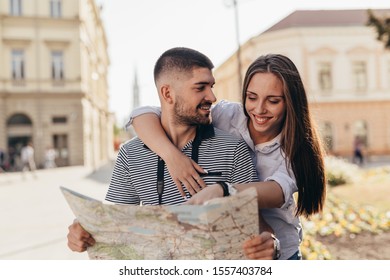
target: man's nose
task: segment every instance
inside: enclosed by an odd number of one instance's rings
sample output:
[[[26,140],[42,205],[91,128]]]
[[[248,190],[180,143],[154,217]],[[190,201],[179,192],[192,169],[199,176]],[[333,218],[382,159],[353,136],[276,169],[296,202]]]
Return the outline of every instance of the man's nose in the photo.
[[[208,91],[206,97],[204,98],[212,103],[216,102],[216,100],[217,100],[215,96],[212,88],[211,87]]]

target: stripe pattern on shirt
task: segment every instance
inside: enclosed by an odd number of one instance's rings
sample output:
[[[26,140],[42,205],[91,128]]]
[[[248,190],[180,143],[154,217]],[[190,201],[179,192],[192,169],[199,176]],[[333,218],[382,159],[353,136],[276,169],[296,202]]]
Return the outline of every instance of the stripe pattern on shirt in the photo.
[[[117,158],[106,199],[108,201],[120,204],[134,204],[153,205],[158,205],[157,182],[157,170],[158,156],[145,146],[140,139],[136,137],[122,145]],[[214,128],[214,136],[202,140],[199,149],[199,165],[210,172],[222,172],[222,176],[208,176],[202,177],[206,184],[212,184],[218,181],[224,181],[232,183],[244,183],[257,180],[256,173],[248,148],[244,141],[218,129]],[[165,164],[164,173],[164,192],[162,196],[162,204],[169,205],[179,204],[185,201],[171,178],[168,170]],[[189,157],[191,157],[192,147],[192,140],[183,147],[182,152]],[[187,197],[191,196],[184,187]]]

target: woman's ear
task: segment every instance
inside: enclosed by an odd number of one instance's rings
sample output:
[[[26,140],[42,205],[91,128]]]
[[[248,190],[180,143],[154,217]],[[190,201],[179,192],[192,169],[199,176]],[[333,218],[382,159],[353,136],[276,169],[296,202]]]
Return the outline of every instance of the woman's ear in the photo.
[[[160,87],[160,94],[165,103],[172,104],[173,102],[173,96],[170,85],[165,84]]]

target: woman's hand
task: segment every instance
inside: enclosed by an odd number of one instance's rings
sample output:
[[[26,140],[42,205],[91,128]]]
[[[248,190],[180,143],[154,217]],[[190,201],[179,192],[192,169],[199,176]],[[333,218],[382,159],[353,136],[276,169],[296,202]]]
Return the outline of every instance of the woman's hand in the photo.
[[[200,175],[207,172],[191,159],[178,150],[171,153],[165,160],[168,170],[172,178],[178,189],[183,197],[185,197],[185,193],[183,189],[182,184],[183,184],[190,194],[193,195],[200,191],[202,189],[207,187]]]
[[[192,196],[185,204],[187,204],[194,205],[194,204],[198,205],[205,204],[203,203],[214,198],[223,197],[223,191],[222,187],[218,184],[212,184],[214,185],[209,185],[208,187],[203,189],[199,192]]]

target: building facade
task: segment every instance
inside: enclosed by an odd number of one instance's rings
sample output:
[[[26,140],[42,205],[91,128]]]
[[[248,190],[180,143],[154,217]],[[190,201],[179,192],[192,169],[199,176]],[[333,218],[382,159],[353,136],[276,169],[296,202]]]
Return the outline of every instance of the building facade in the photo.
[[[9,0],[0,2],[0,125],[0,148],[8,150],[17,171],[20,148],[32,140],[35,151],[35,158],[37,166],[43,166],[45,159],[45,151],[50,147],[55,148],[57,166],[79,165],[98,166],[113,156],[113,127],[114,119],[108,108],[108,96],[107,74],[109,63],[105,31],[100,18],[100,10],[93,0]]]
[[[355,141],[362,142],[366,155],[390,155],[390,50],[386,50],[383,43],[377,40],[375,28],[367,26],[368,18],[368,10],[319,10],[317,11],[297,11],[291,14],[267,30],[247,41],[241,48],[242,77],[251,62],[261,55],[271,53],[281,53],[292,59],[300,71],[308,95],[312,113],[319,127],[329,153],[342,156],[352,156]],[[235,101],[241,101],[241,94],[237,72],[237,55],[233,54],[226,62],[216,69],[215,74],[216,79],[215,92],[219,100],[224,99]],[[390,17],[390,10],[373,10],[374,14],[380,17]]]

